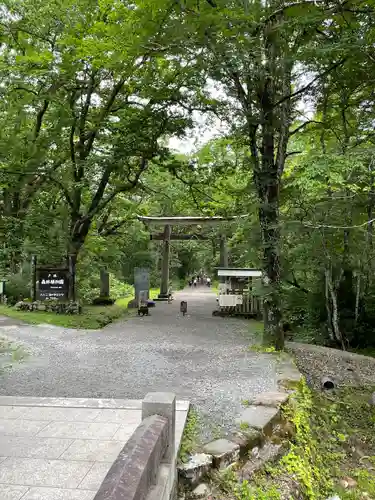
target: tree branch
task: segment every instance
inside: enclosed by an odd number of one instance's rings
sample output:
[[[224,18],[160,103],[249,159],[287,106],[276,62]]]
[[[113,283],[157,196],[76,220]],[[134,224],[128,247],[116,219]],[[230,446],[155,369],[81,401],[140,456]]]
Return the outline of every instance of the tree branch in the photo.
[[[42,107],[39,111],[37,115],[35,128],[34,133],[34,139],[35,141],[38,137],[41,129],[43,118],[47,110],[49,105],[49,101],[45,99]]]
[[[296,97],[299,95],[303,94],[306,90],[310,89],[316,82],[331,72],[335,69],[343,65],[347,58],[345,58],[330,66],[329,68],[322,72],[318,75],[306,85],[297,91],[296,91],[285,96],[274,104],[273,107],[275,107],[279,105],[285,101]]]
[[[109,194],[107,198],[97,205],[92,213],[88,213],[87,217],[91,218],[97,213],[104,209],[117,195],[121,193],[130,191],[136,187],[141,176],[148,167],[148,159],[142,156],[140,167],[135,176],[131,181],[129,178],[129,182],[118,187],[110,194]]]
[[[289,137],[297,133],[308,125],[312,123],[317,124],[322,124],[324,123],[319,121],[313,120],[309,120],[303,123],[295,129],[289,133]]]

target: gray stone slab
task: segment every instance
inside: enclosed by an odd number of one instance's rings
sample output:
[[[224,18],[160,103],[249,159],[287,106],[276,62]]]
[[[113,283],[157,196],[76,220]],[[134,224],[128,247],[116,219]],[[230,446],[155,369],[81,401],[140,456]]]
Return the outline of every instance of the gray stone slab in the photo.
[[[16,458],[9,458],[0,464],[0,483],[30,486],[38,486],[68,488],[76,488],[81,482],[92,466],[92,462],[55,460]]]
[[[73,422],[51,422],[37,435],[40,437],[56,437],[61,438],[84,439],[112,439],[120,426],[114,423]]]
[[[24,495],[27,491],[28,487],[12,485],[8,485],[0,484],[0,499],[3,500],[20,500],[21,498],[25,498]]]
[[[251,404],[257,406],[257,405],[266,406],[271,406],[278,407],[286,402],[289,398],[289,394],[285,392],[265,392],[257,395],[251,400]]]
[[[235,462],[239,460],[240,454],[240,446],[233,442],[226,439],[218,439],[207,444],[203,448],[204,454],[212,455],[213,459],[213,466],[217,468],[222,468],[226,467]]]
[[[278,417],[279,413],[278,408],[263,406],[250,406],[244,410],[240,417],[235,421],[239,426],[242,423],[246,424],[250,427],[261,431],[266,432],[274,420]]]
[[[203,448],[204,453],[215,456],[220,456],[226,453],[230,453],[235,450],[239,449],[238,445],[226,439],[219,439],[206,444]]]
[[[26,409],[25,407],[11,406],[0,406],[0,419],[17,419],[20,417],[22,417]]]
[[[135,424],[137,425],[141,422],[142,418],[141,410],[114,409],[103,409],[98,411],[100,412],[95,419],[95,422],[115,423],[124,424],[122,423],[131,424]]]
[[[14,420],[0,419],[0,435],[26,436],[33,436],[46,427],[47,423],[46,421],[26,420],[20,419]]]
[[[98,398],[55,398],[51,397],[5,396],[0,396],[0,406],[26,406],[59,407],[82,408],[95,408],[124,409],[130,409],[141,410],[142,406],[142,400],[138,399],[120,399]],[[188,400],[178,400],[176,403],[176,411],[188,411],[190,404]]]
[[[65,452],[61,455],[60,459],[69,460],[80,460],[102,462],[114,462],[121,451],[124,445],[124,441],[106,440],[84,440],[78,439],[73,442]]]
[[[177,400],[176,403],[176,411],[188,411],[190,407],[190,402],[187,400]]]
[[[142,401],[137,399],[133,399],[129,400],[125,399],[91,398],[64,398],[42,397],[32,397],[24,396],[20,397],[10,396],[0,396],[0,406],[26,406],[59,407],[82,408],[112,408],[135,409],[141,409]]]
[[[95,491],[85,490],[61,489],[59,488],[48,488],[32,487],[24,497],[22,497],[22,500],[93,500],[95,496],[96,492]]]
[[[117,431],[114,435],[112,439],[126,443],[138,426],[137,424],[134,424],[130,425],[120,425]]]
[[[73,440],[69,439],[46,438],[32,437],[0,436],[0,450],[4,450],[9,457],[30,458],[38,458],[55,459],[59,458],[64,451],[73,443]]]
[[[78,489],[88,490],[92,490],[97,491],[100,487],[112,464],[112,462],[108,463],[94,463],[94,464],[78,487]]]
[[[83,409],[71,408],[47,407],[27,407],[21,417],[26,420],[64,421],[81,422],[90,422],[95,420],[100,414],[101,410],[97,409],[91,409],[87,408]]]

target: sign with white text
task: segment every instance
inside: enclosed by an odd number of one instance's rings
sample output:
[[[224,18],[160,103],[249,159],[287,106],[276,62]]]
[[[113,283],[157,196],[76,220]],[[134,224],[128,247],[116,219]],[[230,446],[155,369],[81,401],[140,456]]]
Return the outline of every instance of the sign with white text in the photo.
[[[56,269],[52,269],[48,270],[42,269],[44,270],[38,270],[38,296],[39,300],[66,300],[68,296],[69,284],[69,278],[67,270]]]

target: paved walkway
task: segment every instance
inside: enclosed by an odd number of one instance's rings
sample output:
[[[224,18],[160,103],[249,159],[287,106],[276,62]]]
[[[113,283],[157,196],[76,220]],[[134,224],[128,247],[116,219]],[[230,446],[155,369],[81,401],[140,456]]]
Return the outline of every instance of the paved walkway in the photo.
[[[31,355],[11,371],[0,376],[0,394],[15,396],[44,396],[142,399],[149,391],[174,391],[179,399],[190,400],[203,416],[205,435],[209,436],[217,425],[230,428],[241,411],[241,401],[257,393],[276,389],[275,359],[269,355],[255,353],[246,349],[251,342],[254,330],[254,322],[239,319],[212,317],[212,311],[216,306],[215,295],[206,287],[176,293],[173,304],[159,303],[149,317],[137,317],[111,325],[100,331],[76,331],[48,325],[6,326],[0,327],[0,333],[23,343]],[[184,317],[179,313],[180,300],[188,300],[188,315]]]
[[[0,500],[92,500],[113,463],[129,438],[141,422],[141,401],[119,400],[76,399],[4,397],[0,396]],[[189,405],[189,402],[177,401],[176,408],[176,451],[179,447]]]

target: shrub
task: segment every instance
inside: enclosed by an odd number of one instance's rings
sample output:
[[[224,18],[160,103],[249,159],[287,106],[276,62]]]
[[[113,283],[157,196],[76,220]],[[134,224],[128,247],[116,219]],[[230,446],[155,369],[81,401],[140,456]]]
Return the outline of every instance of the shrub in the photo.
[[[93,299],[92,304],[92,305],[97,306],[101,306],[112,305],[115,303],[115,299],[114,299],[110,297],[97,297]]]
[[[117,279],[114,275],[110,274],[110,294],[115,300],[121,298],[131,296],[133,296],[133,286],[121,281]]]
[[[28,275],[18,273],[9,277],[8,281],[5,284],[5,296],[6,294],[8,304],[13,305],[21,299],[29,298],[30,294],[30,284]]]

